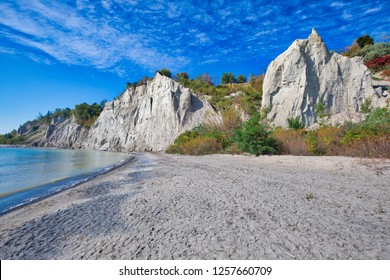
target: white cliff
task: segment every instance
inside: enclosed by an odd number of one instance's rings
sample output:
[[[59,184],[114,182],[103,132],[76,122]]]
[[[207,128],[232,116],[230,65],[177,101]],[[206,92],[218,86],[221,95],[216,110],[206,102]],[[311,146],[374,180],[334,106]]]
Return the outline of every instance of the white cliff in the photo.
[[[207,102],[201,100],[192,93],[190,89],[184,87],[176,81],[157,73],[155,77],[147,82],[147,84],[136,87],[130,87],[119,97],[112,101],[106,103],[102,112],[92,127],[88,129],[76,123],[74,117],[66,119],[53,119],[45,136],[36,143],[39,146],[47,146],[64,148],[109,150],[114,151],[163,151],[172,143],[178,135],[203,123],[209,118],[218,120],[219,116]]]
[[[285,52],[280,55],[268,66],[263,85],[263,93],[262,106],[269,106],[268,120],[276,126],[287,127],[287,118],[300,117],[306,126],[311,126],[318,121],[315,112],[316,104],[323,103],[326,107],[326,111],[331,115],[330,123],[341,123],[346,120],[357,121],[361,119],[360,107],[368,99],[372,99],[372,106],[384,106],[386,98],[375,91],[372,85],[371,74],[360,57],[349,58],[333,52],[329,52],[322,39],[314,29],[308,39],[295,41]]]

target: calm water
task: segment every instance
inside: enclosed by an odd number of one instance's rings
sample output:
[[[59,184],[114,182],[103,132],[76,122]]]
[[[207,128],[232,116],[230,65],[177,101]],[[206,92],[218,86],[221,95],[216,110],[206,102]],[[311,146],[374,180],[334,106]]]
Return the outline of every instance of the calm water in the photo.
[[[93,151],[42,149],[16,148],[0,148],[0,214],[15,207],[73,186],[78,183],[85,181],[91,177],[112,167],[129,158],[129,154],[97,151]]]

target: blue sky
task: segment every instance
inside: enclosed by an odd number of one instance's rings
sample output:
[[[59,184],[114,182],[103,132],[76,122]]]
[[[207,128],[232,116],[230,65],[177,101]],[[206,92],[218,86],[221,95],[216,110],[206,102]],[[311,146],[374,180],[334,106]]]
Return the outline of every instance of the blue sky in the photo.
[[[112,0],[91,1],[83,0],[74,1],[34,0],[1,0],[0,8],[0,133],[4,133],[37,116],[38,112],[45,113],[58,107],[71,107],[82,102],[99,102],[103,99],[111,99],[123,90],[127,81],[136,81],[146,75],[153,76],[155,71],[164,67],[175,73],[185,71],[192,77],[208,72],[218,83],[223,72],[232,72],[237,75],[264,72],[269,63],[282,52],[297,38],[306,38],[314,27],[323,38],[329,49],[338,50],[349,45],[359,36],[369,34],[378,42],[385,34],[390,35],[390,1],[295,0],[273,1],[222,1]]]

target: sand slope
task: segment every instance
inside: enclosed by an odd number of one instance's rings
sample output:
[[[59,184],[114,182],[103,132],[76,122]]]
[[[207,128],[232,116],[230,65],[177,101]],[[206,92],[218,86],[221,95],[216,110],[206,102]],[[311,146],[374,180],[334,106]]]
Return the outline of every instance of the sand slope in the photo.
[[[145,153],[136,155],[138,159],[111,172],[64,192],[0,217],[0,259],[390,259],[390,161],[353,159],[341,157],[295,157],[291,156],[255,157],[220,155],[197,157]]]

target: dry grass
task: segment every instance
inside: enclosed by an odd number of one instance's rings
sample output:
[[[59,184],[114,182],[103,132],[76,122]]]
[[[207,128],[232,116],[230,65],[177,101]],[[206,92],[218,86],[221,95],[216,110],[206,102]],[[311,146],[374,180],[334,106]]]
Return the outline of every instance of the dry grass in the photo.
[[[196,137],[198,138],[191,139],[185,143],[184,143],[180,145],[172,145],[167,149],[167,153],[176,153],[190,155],[197,155],[214,154],[222,152],[223,148],[222,144],[217,141],[216,139],[207,137]]]
[[[342,141],[344,131],[343,128],[337,127],[324,127],[314,131],[292,130],[277,129],[273,132],[272,136],[278,140],[279,144],[279,151],[281,154],[302,155],[319,155],[342,156],[380,158],[390,158],[390,134],[378,135],[366,135],[364,138],[346,143]]]

